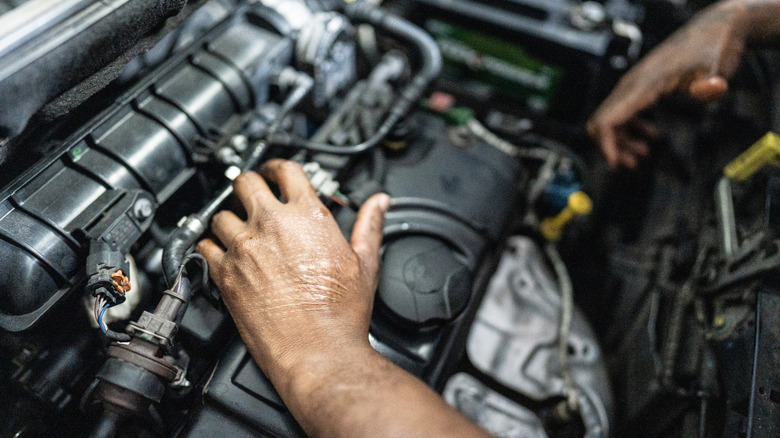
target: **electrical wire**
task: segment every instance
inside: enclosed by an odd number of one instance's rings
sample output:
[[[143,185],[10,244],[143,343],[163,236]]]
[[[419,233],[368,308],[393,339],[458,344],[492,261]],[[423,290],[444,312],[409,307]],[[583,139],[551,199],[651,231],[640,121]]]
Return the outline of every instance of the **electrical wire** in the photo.
[[[549,242],[544,249],[554,269],[557,278],[561,296],[561,310],[558,329],[558,357],[561,369],[561,372],[567,392],[567,404],[569,409],[575,413],[578,409],[577,394],[571,371],[571,366],[569,358],[569,342],[573,312],[573,286],[567,269],[556,247]]]
[[[105,312],[109,307],[106,303],[102,308],[99,314],[98,319],[98,324],[101,330],[106,335],[108,330],[106,325],[103,321],[103,316]]]
[[[330,199],[339,205],[343,207],[348,208],[350,207],[349,204],[342,199],[338,196],[334,194],[335,195],[330,196],[329,200]]]
[[[554,152],[542,147],[528,148],[522,148],[511,143],[501,138],[489,130],[480,122],[475,117],[468,121],[466,126],[472,134],[482,140],[489,145],[510,156],[543,161],[547,160],[550,156],[555,154]]]
[[[131,338],[128,334],[115,332],[109,329],[103,318],[107,309],[111,306],[104,294],[99,294],[96,297],[93,309],[95,319],[100,329],[108,339],[117,342],[129,342]]]

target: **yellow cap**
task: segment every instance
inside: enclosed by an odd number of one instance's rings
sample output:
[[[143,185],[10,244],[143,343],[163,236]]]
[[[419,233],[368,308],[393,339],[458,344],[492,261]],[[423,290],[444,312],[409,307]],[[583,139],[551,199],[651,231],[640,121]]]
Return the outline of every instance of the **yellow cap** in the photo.
[[[560,239],[565,225],[578,215],[584,215],[589,214],[592,210],[592,201],[586,193],[578,191],[571,194],[568,198],[568,206],[554,217],[546,218],[540,223],[540,231],[544,238],[551,241],[556,241]]]
[[[588,195],[581,191],[578,191],[571,194],[568,199],[568,206],[575,214],[580,215],[584,215],[589,214],[592,210],[593,205],[591,200]]]

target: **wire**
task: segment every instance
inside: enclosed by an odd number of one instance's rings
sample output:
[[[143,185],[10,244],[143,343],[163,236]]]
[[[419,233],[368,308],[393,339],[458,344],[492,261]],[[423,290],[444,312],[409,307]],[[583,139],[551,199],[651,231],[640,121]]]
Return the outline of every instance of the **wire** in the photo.
[[[567,402],[569,409],[575,413],[578,409],[577,394],[571,371],[571,366],[569,358],[569,341],[573,312],[573,289],[571,280],[566,267],[554,245],[550,243],[545,248],[548,257],[553,266],[559,285],[561,296],[561,312],[558,330],[559,335],[558,354],[562,375],[567,391]]]
[[[98,311],[99,307],[98,305],[99,301],[98,297],[95,297],[95,300],[93,306],[93,315],[95,319],[96,323],[98,320]]]
[[[336,195],[335,194],[331,196],[330,195],[330,199],[339,205],[346,208],[349,208],[349,206],[346,202]]]
[[[102,309],[99,314],[98,319],[98,324],[101,330],[105,334],[107,334],[107,327],[103,321],[103,316],[105,312],[109,307],[107,304],[102,307]]]
[[[530,148],[522,148],[511,143],[501,138],[489,130],[474,117],[467,122],[467,127],[472,134],[482,140],[489,145],[510,156],[516,157],[543,161],[547,160],[550,156],[555,154],[554,152],[542,147]]]

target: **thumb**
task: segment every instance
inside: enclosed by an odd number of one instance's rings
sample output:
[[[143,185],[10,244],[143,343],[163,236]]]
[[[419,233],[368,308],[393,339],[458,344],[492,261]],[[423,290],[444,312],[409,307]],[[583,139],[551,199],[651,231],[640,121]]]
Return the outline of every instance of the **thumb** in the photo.
[[[718,75],[717,76],[713,76],[695,79],[690,85],[688,90],[692,98],[703,103],[710,103],[718,100],[724,96],[728,89],[728,83],[725,77]]]
[[[383,235],[384,219],[384,215],[389,208],[390,198],[387,194],[380,193],[373,196],[366,201],[359,211],[357,219],[351,237],[351,245],[353,250],[358,256],[363,266],[367,268],[373,276],[378,269],[379,261],[379,250],[381,246]]]

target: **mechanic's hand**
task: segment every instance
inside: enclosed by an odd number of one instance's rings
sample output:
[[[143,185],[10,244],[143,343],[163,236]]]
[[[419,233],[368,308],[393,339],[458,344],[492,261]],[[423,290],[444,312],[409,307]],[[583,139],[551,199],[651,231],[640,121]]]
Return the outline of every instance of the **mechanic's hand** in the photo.
[[[207,238],[200,242],[196,250],[208,259],[211,277],[215,281],[244,341],[265,373],[275,382],[296,362],[308,357],[338,354],[368,348],[368,329],[377,281],[384,215],[389,205],[389,196],[382,194],[372,196],[361,209],[352,234],[351,245],[344,238],[329,211],[320,201],[301,167],[297,163],[272,159],[261,170],[264,178],[279,185],[283,203],[276,199],[263,178],[253,172],[242,173],[234,182],[235,193],[249,216],[245,222],[229,211],[221,211],[213,219],[212,230],[219,243]]]
[[[635,168],[639,158],[649,154],[647,139],[659,136],[655,127],[637,117],[640,112],[654,104],[663,96],[678,92],[687,93],[700,102],[711,102],[720,98],[726,93],[728,86],[727,79],[731,77],[739,65],[746,43],[746,32],[742,17],[744,11],[733,2],[722,2],[706,9],[651,52],[638,64],[626,74],[588,122],[587,127],[590,134],[598,143],[611,168],[623,167]]]

